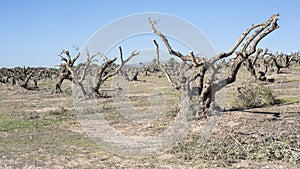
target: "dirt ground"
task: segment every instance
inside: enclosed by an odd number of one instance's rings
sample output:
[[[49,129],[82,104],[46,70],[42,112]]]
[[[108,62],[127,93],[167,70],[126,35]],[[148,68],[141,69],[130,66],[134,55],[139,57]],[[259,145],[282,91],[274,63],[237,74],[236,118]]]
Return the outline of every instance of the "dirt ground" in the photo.
[[[272,106],[234,110],[227,110],[206,120],[195,121],[192,126],[191,134],[171,150],[155,156],[144,158],[127,158],[107,152],[90,139],[83,130],[77,118],[70,85],[68,82],[63,84],[64,94],[52,94],[53,86],[51,81],[45,81],[39,82],[39,90],[28,91],[17,86],[5,85],[0,85],[0,168],[137,168],[276,168],[280,169],[293,168],[300,168],[300,68],[294,68],[290,70],[284,69],[280,75],[269,75],[276,81],[265,85],[272,89],[276,97],[276,104]],[[128,135],[134,135],[151,136],[161,132],[166,129],[176,116],[179,94],[170,87],[164,78],[159,78],[157,74],[149,77],[140,77],[141,81],[129,83],[132,89],[129,99],[137,110],[144,111],[149,107],[148,95],[154,85],[166,94],[166,111],[156,122],[149,124],[138,124],[132,123],[114,111],[111,105],[111,98],[98,98],[97,103],[111,112],[106,118],[111,126]],[[106,95],[110,95],[111,87],[107,84],[103,89],[108,91]],[[205,128],[210,120],[214,121],[209,129]]]

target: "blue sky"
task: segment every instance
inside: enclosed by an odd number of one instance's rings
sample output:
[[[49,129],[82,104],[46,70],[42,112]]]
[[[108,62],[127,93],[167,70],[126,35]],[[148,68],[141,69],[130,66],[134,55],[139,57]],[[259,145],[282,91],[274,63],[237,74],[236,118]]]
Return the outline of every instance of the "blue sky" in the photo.
[[[280,51],[288,53],[299,50],[299,41],[300,37],[299,30],[300,26],[299,17],[300,1],[294,0],[287,1],[279,0],[183,0],[153,0],[149,1],[137,0],[116,0],[102,1],[79,0],[0,0],[0,42],[1,56],[0,67],[31,66],[45,66],[52,67],[60,63],[60,58],[56,55],[63,49],[73,50],[72,45],[83,47],[92,34],[112,21],[125,16],[137,13],[146,12],[161,12],[166,13],[180,17],[190,22],[200,29],[211,42],[214,46],[217,52],[229,50],[240,34],[252,24],[263,22],[275,13],[280,13],[280,18],[279,22],[280,28],[265,38],[259,45],[259,47],[268,48],[272,51]]]

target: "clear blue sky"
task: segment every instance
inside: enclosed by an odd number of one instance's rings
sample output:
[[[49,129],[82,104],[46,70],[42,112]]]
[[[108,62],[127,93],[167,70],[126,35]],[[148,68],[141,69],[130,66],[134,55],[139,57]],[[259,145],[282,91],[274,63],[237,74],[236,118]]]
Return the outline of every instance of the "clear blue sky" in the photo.
[[[0,67],[31,66],[45,66],[52,67],[60,63],[60,58],[56,55],[63,49],[73,50],[72,45],[83,46],[91,35],[100,28],[114,20],[127,15],[143,12],[159,12],[168,13],[183,18],[192,23],[202,31],[210,40],[213,44],[217,52],[229,50],[237,38],[249,25],[262,22],[269,18],[273,13],[280,13],[280,18],[279,22],[280,28],[267,37],[260,43],[259,47],[267,47],[272,51],[280,51],[288,53],[299,50],[300,33],[299,35],[300,21],[299,17],[300,1],[296,0],[282,1],[284,0],[204,0],[153,0],[149,1],[143,0],[114,0],[102,1],[79,0],[0,0],[0,42],[1,56]]]

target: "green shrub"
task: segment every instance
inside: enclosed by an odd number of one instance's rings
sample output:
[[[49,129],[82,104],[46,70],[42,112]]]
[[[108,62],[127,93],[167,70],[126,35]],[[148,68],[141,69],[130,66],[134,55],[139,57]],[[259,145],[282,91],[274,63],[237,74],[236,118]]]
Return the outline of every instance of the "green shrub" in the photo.
[[[237,89],[238,91],[237,95],[234,98],[232,102],[232,107],[235,108],[257,107],[276,104],[275,103],[275,97],[273,94],[271,89],[263,84],[262,82],[256,81],[251,81],[247,80],[249,81],[242,81],[240,85],[239,84]]]

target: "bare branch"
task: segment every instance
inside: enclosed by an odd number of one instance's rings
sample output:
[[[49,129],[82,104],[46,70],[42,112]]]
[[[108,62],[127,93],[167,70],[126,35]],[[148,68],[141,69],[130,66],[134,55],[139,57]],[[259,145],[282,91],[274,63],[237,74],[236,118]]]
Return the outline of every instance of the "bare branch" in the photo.
[[[156,29],[150,17],[149,16],[148,21],[149,23],[153,32],[159,36],[164,43],[168,50],[169,54],[179,57],[181,60],[186,61],[192,61],[192,56],[187,55],[185,56],[179,52],[175,52],[170,45],[166,37],[161,32]]]
[[[279,15],[279,14],[276,14],[274,15],[268,20],[264,26],[263,26],[266,30],[259,35],[258,36],[254,41],[253,40],[252,46],[248,52],[246,53],[249,55],[253,54],[256,50],[256,47],[261,40],[266,36],[275,30],[279,28],[279,24],[278,26],[277,22]],[[270,26],[271,24],[271,27],[268,28],[268,26]],[[269,29],[266,29],[267,28]]]
[[[99,52],[99,54],[104,60],[105,61],[111,60],[107,57],[105,57],[107,56]],[[115,58],[115,57],[114,56],[114,58]]]
[[[120,54],[121,63],[124,62],[123,59],[123,54],[121,46],[119,46],[119,50]]]
[[[171,77],[170,75],[163,66],[162,64],[161,66],[159,59],[160,61],[159,56],[159,46],[155,39],[153,39],[153,41],[156,47],[156,61],[159,66],[164,73],[166,77],[169,82],[175,89],[179,90],[180,88],[180,86],[176,83],[174,81]]]
[[[257,60],[261,53],[262,52],[264,51],[261,49],[257,49],[256,53],[252,62],[252,65],[255,65]]]
[[[246,49],[256,36],[267,27],[272,23],[274,25],[271,29],[267,31],[253,42],[253,45],[249,53],[248,54],[250,55],[254,53],[255,51],[255,49],[259,41],[268,34],[275,29],[279,28],[279,27],[276,22],[278,18],[279,14],[275,14],[267,21],[265,23],[252,25],[243,33],[241,37],[239,37],[237,41],[233,47],[227,52],[224,52],[219,54],[211,59],[211,63],[214,63],[219,60],[229,56],[233,54],[237,49],[240,45],[250,33],[253,30],[260,27],[251,37],[247,39],[247,41],[243,46],[241,51],[245,51]],[[275,26],[276,24],[278,26]]]

